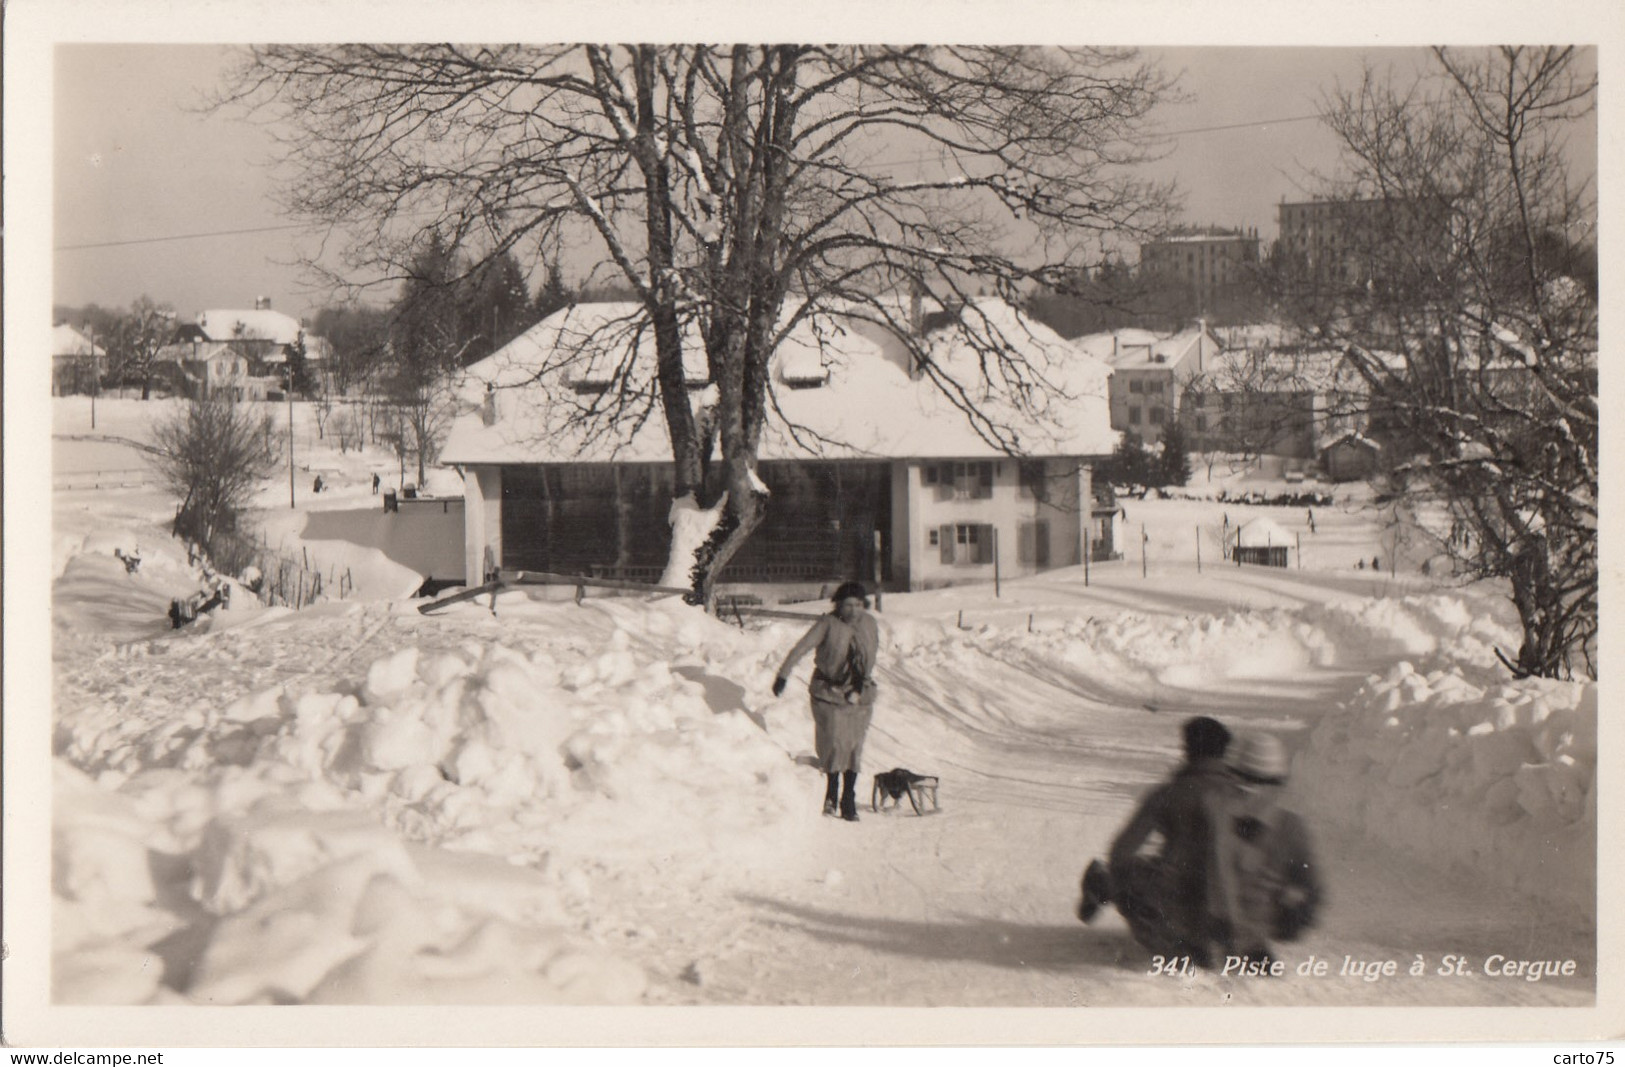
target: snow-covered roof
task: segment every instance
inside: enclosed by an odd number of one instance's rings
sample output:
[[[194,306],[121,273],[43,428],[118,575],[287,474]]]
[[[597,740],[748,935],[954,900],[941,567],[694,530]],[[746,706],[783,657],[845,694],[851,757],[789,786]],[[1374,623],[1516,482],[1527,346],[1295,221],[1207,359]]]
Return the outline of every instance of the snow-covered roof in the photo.
[[[1257,242],[1258,238],[1241,232],[1176,234],[1145,242],[1145,245],[1174,244],[1224,243],[1242,241]]]
[[[243,327],[240,336],[250,339],[271,341],[279,345],[291,344],[296,341],[302,329],[298,320],[283,313],[268,309],[208,309],[199,314],[197,324],[209,341],[229,341],[239,337],[238,326]]]
[[[646,319],[636,303],[580,304],[550,316],[488,358],[466,369],[458,387],[466,412],[454,422],[441,456],[448,464],[606,461],[670,461],[670,447],[662,410],[652,386],[656,347]],[[913,378],[840,318],[815,316],[796,325],[779,345],[770,367],[770,410],[759,453],[762,459],[889,457],[971,458],[1001,454],[976,433],[962,412],[929,380]],[[965,389],[992,418],[1015,428],[1023,452],[1034,455],[1105,455],[1114,449],[1119,435],[1110,429],[1106,395],[1108,368],[1002,302],[985,300],[965,308],[958,325],[936,331],[925,340],[933,368]],[[1047,390],[1022,411],[1006,391],[983,381],[978,347],[999,336],[1046,381]],[[684,350],[691,385],[707,380],[699,325],[686,326]],[[606,413],[623,394],[634,402],[616,422]],[[690,393],[697,408],[715,400],[714,385]],[[490,417],[481,411],[491,386]],[[584,426],[582,415],[597,412]]]
[[[1324,436],[1317,443],[1317,453],[1321,453],[1332,447],[1345,442],[1359,445],[1374,451],[1379,451],[1383,448],[1380,443],[1355,430],[1346,430],[1341,432]]]
[[[1087,353],[1107,363],[1115,370],[1162,369],[1175,369],[1195,351],[1200,365],[1204,346],[1209,351],[1217,351],[1218,345],[1202,326],[1194,326],[1172,334],[1132,328],[1086,335],[1073,339],[1072,344]]]
[[[1235,536],[1236,545],[1253,547],[1264,546],[1293,546],[1297,542],[1295,533],[1287,530],[1268,517],[1259,517],[1238,526]]]
[[[99,345],[93,345],[91,341],[69,324],[61,324],[54,327],[52,341],[52,353],[56,356],[64,356],[103,355],[105,350]]]
[[[1224,348],[1269,348],[1301,344],[1303,339],[1301,331],[1285,324],[1276,322],[1261,322],[1219,327],[1214,327],[1211,332]]]
[[[1216,355],[1211,368],[1214,372],[1211,384],[1218,392],[1233,391],[1287,393],[1362,393],[1366,387],[1366,381],[1350,363],[1345,353],[1326,349],[1308,351],[1289,348],[1280,350],[1229,349]]]

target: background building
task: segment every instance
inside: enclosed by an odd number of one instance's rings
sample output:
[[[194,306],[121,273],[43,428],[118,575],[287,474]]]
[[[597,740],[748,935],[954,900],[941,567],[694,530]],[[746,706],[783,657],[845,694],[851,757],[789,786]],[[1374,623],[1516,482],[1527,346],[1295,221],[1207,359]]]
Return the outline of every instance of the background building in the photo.
[[[1199,314],[1209,311],[1236,288],[1250,284],[1252,273],[1259,261],[1259,240],[1255,229],[1245,232],[1214,229],[1203,232],[1179,235],[1142,244],[1140,248],[1141,274],[1150,281],[1183,288]]]

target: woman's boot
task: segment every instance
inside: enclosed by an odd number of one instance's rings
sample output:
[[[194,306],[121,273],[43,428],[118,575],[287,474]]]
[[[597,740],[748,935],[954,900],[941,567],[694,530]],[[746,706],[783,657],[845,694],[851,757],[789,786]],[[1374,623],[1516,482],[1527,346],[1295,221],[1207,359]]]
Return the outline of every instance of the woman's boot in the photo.
[[[827,787],[823,810],[825,816],[835,816],[837,812],[838,795],[840,778],[838,773],[828,773],[827,778]]]
[[[841,817],[847,821],[858,821],[855,797],[855,789],[857,776],[855,771],[845,771],[842,776],[843,780],[840,804]]]

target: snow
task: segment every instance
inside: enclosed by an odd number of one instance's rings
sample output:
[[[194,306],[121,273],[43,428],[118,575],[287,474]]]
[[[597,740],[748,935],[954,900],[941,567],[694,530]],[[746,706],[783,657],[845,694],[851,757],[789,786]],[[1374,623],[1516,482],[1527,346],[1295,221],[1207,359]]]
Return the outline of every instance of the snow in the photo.
[[[1292,546],[1295,542],[1295,533],[1288,531],[1268,515],[1242,523],[1235,529],[1235,544],[1249,547],[1262,546]]]
[[[1351,569],[1382,546],[1385,516],[1356,498],[1321,508],[1294,569],[1195,564],[1191,534],[1217,542],[1222,517],[1300,524],[1301,511],[1198,500],[1129,501],[1150,558],[1053,571],[1030,579],[883,597],[878,707],[863,776],[897,765],[942,776],[942,814],[822,819],[802,677],[779,699],[767,687],[803,623],[785,619],[730,626],[672,598],[589,596],[581,605],[511,592],[422,616],[397,591],[322,603],[303,611],[258,608],[246,593],[210,627],[170,632],[162,607],[199,577],[162,527],[173,506],[149,486],[96,495],[58,491],[53,606],[51,997],[59,1004],[849,1004],[1058,1006],[1070,1004],[1590,1003],[1595,973],[1597,688],[1588,682],[1509,681],[1493,650],[1516,647],[1517,633],[1500,591]],[[1311,819],[1333,885],[1327,920],[1290,959],[1536,950],[1580,960],[1578,978],[1253,984],[1207,975],[1173,985],[1149,976],[1115,916],[1086,929],[1071,917],[1078,873],[1176,757],[1178,722],[1197,712],[1281,735],[1295,754],[1288,800]],[[348,509],[369,492],[360,465],[314,448],[312,462],[345,468],[335,493]],[[288,510],[287,529],[306,529],[330,502],[324,493]],[[675,507],[674,526],[702,533],[704,512]],[[132,574],[110,553],[139,545],[144,564]]]
[[[581,304],[549,317],[491,356],[469,367],[461,393],[467,411],[453,424],[441,456],[448,463],[663,461],[670,457],[663,415],[652,399],[653,340],[634,303]],[[999,455],[936,384],[912,377],[853,327],[826,316],[800,323],[780,342],[771,367],[774,403],[759,446],[761,459],[870,457],[969,458]],[[983,300],[966,311],[962,327],[938,330],[927,341],[936,372],[979,401],[990,416],[1016,429],[1031,455],[1107,455],[1116,447],[1118,434],[1110,429],[1106,391],[1107,367],[1001,301]],[[648,418],[624,419],[607,433],[600,415],[596,431],[579,423],[588,399],[574,393],[571,382],[616,380],[624,368],[638,407],[649,406]],[[983,353],[989,346],[1014,348],[1062,403],[1021,403],[996,368],[983,369]],[[689,379],[698,382],[707,377],[697,323],[690,323],[683,339]],[[489,422],[478,412],[489,385],[498,392],[498,418]],[[826,385],[797,389],[791,382],[825,378]]]
[[[294,344],[304,332],[299,320],[284,313],[265,308],[252,309],[208,309],[197,314],[196,322],[209,341],[230,341],[238,337],[270,341],[278,345]]]
[[[700,508],[692,493],[673,501],[668,518],[672,531],[672,537],[667,566],[658,584],[670,588],[683,588],[690,585],[695,553],[711,534],[721,520],[727,499],[726,493],[709,509]]]

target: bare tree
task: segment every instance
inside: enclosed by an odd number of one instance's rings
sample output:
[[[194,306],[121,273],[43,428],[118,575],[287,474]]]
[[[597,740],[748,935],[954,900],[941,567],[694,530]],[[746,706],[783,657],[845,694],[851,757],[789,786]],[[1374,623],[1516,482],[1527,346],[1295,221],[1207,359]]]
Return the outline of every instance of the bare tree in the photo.
[[[1585,256],[1551,254],[1583,242],[1597,221],[1590,181],[1575,180],[1565,160],[1564,137],[1595,107],[1594,53],[1550,46],[1463,53],[1437,49],[1438,76],[1401,89],[1368,74],[1360,86],[1329,98],[1324,118],[1342,141],[1347,176],[1334,193],[1361,207],[1334,299],[1323,302],[1315,327],[1344,350],[1371,388],[1373,411],[1414,458],[1397,472],[1444,501],[1455,525],[1448,543],[1466,575],[1506,579],[1522,625],[1522,647],[1503,659],[1517,675],[1558,676],[1596,670],[1598,485],[1597,310],[1573,264]]]
[[[176,332],[176,314],[169,306],[156,304],[150,297],[143,295],[134,302],[128,312],[120,316],[107,341],[112,376],[119,382],[140,381],[142,388],[142,400],[149,399],[159,352],[174,340]]]
[[[1009,299],[1102,263],[1108,240],[1131,240],[1162,225],[1167,191],[1134,178],[1132,167],[1146,157],[1141,124],[1168,84],[1131,52],[1107,49],[761,46],[430,46],[257,47],[246,54],[227,91],[228,101],[273,109],[287,119],[288,207],[347,233],[350,270],[398,279],[418,234],[434,229],[478,262],[518,249],[544,260],[561,248],[596,242],[609,278],[633,291],[655,342],[654,391],[626,390],[626,406],[595,407],[591,418],[643,418],[655,407],[663,414],[675,464],[677,494],[727,502],[716,535],[697,555],[695,598],[708,599],[717,574],[761,521],[765,499],[754,471],[763,428],[775,412],[768,369],[777,343],[802,322],[836,310],[892,330],[911,348],[918,371],[942,390],[986,440],[1013,454],[1022,446],[1011,424],[985,411],[981,399],[992,386],[1014,401],[1003,409],[1043,419],[1041,396],[1056,389],[991,322],[969,331],[983,351],[975,382],[934,363],[903,308],[883,295],[912,288],[951,308],[987,291]],[[717,395],[713,418],[702,423],[685,386],[683,346],[694,322]]]
[[[154,463],[163,481],[180,499],[175,522],[175,534],[196,544],[217,561],[224,541],[239,533],[244,513],[260,484],[276,470],[281,457],[265,447],[272,434],[269,414],[252,412],[223,394],[193,398],[184,409],[154,428],[153,437],[158,453]]]

